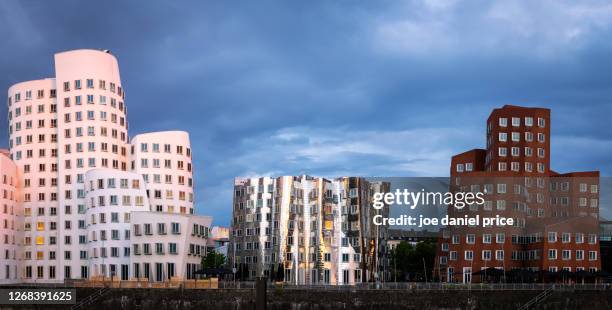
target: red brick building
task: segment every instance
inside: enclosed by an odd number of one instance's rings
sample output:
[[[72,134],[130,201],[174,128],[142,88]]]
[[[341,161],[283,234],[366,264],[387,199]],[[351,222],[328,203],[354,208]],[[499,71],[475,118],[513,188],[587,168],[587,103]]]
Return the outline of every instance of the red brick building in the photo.
[[[496,275],[495,281],[520,273],[518,270],[547,271],[547,276],[566,274],[585,274],[599,271],[601,264],[599,253],[598,227],[599,205],[599,171],[560,174],[550,169],[550,109],[530,108],[507,105],[493,111],[487,120],[486,149],[475,149],[453,156],[451,162],[450,192],[484,192],[485,201],[483,205],[474,204],[461,209],[448,206],[449,217],[473,216],[514,218],[513,226],[489,227],[450,226],[441,230],[437,252],[435,272],[445,282],[472,282],[491,281],[491,275]],[[480,271],[492,267],[498,271],[474,275]]]

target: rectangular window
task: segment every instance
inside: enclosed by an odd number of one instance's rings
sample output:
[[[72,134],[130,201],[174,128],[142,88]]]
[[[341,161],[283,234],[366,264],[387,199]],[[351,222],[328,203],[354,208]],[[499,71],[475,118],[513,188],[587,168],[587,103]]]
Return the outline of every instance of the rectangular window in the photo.
[[[546,123],[544,118],[538,118],[538,127],[543,127],[541,128],[545,127],[545,123]]]
[[[511,137],[513,142],[519,142],[520,140],[520,133],[518,132],[512,132],[512,133]]]
[[[548,232],[548,242],[551,243],[555,243],[557,240],[557,233],[555,232]]]
[[[463,172],[464,170],[464,165],[462,164],[457,164],[456,167],[456,171],[459,172]]]
[[[469,244],[474,244],[475,242],[475,235],[473,234],[467,234],[466,237],[466,243]]]
[[[483,243],[486,244],[490,244],[492,239],[491,236],[492,238],[491,234],[483,234]]]
[[[469,172],[473,171],[473,164],[471,163],[466,163],[465,166],[465,170]]]
[[[505,243],[505,234],[503,233],[497,233],[496,236],[496,243],[501,244]]]

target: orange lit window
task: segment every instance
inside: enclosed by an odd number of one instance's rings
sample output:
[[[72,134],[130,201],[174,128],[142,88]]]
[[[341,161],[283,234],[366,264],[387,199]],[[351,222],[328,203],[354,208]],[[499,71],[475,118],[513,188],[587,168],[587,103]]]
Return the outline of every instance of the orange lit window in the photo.
[[[327,230],[331,230],[333,225],[332,222],[333,221],[325,221],[325,229]]]

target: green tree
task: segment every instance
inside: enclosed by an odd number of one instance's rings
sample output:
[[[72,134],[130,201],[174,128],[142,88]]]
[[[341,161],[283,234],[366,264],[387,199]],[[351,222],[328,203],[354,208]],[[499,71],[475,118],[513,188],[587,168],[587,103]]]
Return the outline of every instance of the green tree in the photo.
[[[222,253],[218,253],[214,250],[208,252],[206,256],[202,258],[202,262],[201,263],[203,268],[219,268],[225,265],[226,257]]]
[[[393,271],[393,278],[399,281],[423,281],[432,279],[431,274],[435,258],[435,243],[427,242],[419,242],[414,246],[407,242],[403,241],[391,251],[391,267]]]

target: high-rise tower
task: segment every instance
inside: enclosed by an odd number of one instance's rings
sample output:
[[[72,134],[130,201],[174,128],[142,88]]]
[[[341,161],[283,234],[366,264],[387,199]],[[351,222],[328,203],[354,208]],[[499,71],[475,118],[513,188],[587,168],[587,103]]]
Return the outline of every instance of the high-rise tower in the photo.
[[[479,274],[480,270],[491,268],[501,269],[507,280],[514,274],[521,274],[520,270],[557,272],[596,271],[600,269],[599,246],[597,238],[599,209],[599,171],[560,174],[550,169],[550,109],[530,108],[507,105],[493,111],[487,120],[486,133],[486,149],[476,149],[453,156],[451,161],[450,188],[452,192],[483,192],[485,201],[483,205],[474,204],[461,209],[449,205],[447,214],[451,217],[477,216],[481,218],[499,216],[514,219],[514,225],[499,227],[480,227],[450,226],[442,230],[438,250],[435,271],[442,279],[451,282],[472,282],[475,273],[475,281],[487,280],[486,274]]]
[[[133,276],[131,233],[133,229],[131,213],[137,212],[140,222],[147,220],[173,219],[198,224],[198,241],[188,246],[199,249],[206,236],[211,219],[194,216],[191,150],[188,133],[180,131],[171,131],[138,135],[130,145],[125,95],[121,81],[117,59],[109,51],[84,49],[62,52],[55,55],[55,78],[17,83],[8,90],[9,154],[15,165],[15,173],[5,164],[1,172],[9,177],[14,173],[14,200],[19,211],[19,226],[13,235],[19,236],[16,244],[22,244],[17,266],[23,266],[18,276],[25,282],[60,282],[66,279],[88,278],[94,276],[122,275],[123,280]],[[187,276],[177,271],[189,270],[191,275],[202,251],[190,253],[175,246],[184,242],[187,235],[185,230],[172,234],[168,239],[173,246],[172,254],[185,253],[185,260],[170,256],[151,259],[162,261],[171,259],[181,264],[175,267],[174,262],[164,265],[154,277],[161,279],[170,276]],[[151,216],[147,212],[166,213],[178,213],[171,216]],[[148,235],[138,240],[145,242],[152,237]],[[159,224],[162,228],[165,223],[143,223],[148,225]],[[157,247],[167,246],[158,242]]]

